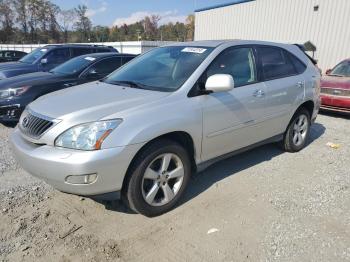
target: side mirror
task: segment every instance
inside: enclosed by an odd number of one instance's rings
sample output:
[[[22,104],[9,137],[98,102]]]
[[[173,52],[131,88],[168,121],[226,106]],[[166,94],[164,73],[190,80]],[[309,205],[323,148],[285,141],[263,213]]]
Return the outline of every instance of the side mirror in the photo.
[[[220,92],[224,92],[231,91],[234,87],[234,81],[232,76],[227,74],[217,74],[210,76],[207,80],[205,85],[205,89],[208,91],[215,92],[213,93]]]
[[[43,65],[48,63],[48,62],[47,58],[43,58],[45,59],[41,59],[40,63],[43,64]]]
[[[331,73],[332,69],[327,69],[325,73],[327,74],[325,75],[329,75]]]

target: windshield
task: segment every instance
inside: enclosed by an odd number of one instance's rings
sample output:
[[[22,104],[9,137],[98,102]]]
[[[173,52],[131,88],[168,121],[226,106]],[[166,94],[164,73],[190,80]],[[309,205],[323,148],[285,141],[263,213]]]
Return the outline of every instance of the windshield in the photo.
[[[43,57],[46,52],[47,54],[48,49],[46,48],[38,48],[36,49],[30,53],[26,55],[19,60],[20,62],[25,63],[31,64],[37,60]]]
[[[202,47],[190,47],[181,46],[177,47],[167,47],[157,48],[133,60],[120,69],[111,74],[104,82],[121,85],[125,84],[133,87],[159,91],[174,91],[181,87],[184,83],[211,52],[214,48]]]
[[[339,64],[331,71],[329,75],[340,76],[346,77],[350,77],[350,61],[344,61]]]
[[[52,70],[51,71],[52,73],[68,75],[70,74],[74,74],[84,69],[90,64],[97,59],[93,57],[76,57],[58,66]]]

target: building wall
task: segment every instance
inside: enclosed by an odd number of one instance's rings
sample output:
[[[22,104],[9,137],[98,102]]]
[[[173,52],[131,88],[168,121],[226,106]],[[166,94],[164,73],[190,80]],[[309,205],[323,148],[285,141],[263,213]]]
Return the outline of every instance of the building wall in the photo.
[[[272,41],[288,43],[303,43],[309,40],[316,45],[317,49],[315,56],[319,61],[319,66],[324,70],[332,67],[343,59],[350,57],[350,0],[257,0],[251,2],[243,3],[204,11],[196,12],[196,21],[195,40],[202,40],[225,39],[240,39]],[[313,9],[317,4],[319,7],[318,12]]]
[[[139,54],[147,51],[155,47],[156,47],[168,44],[173,42],[159,41],[132,41],[130,42],[115,42],[93,43],[82,43],[85,44],[92,44],[101,45],[112,46],[118,50],[121,53]],[[23,51],[28,53],[39,47],[45,46],[47,44],[23,44],[25,45],[19,44],[0,44],[0,50],[12,50]]]

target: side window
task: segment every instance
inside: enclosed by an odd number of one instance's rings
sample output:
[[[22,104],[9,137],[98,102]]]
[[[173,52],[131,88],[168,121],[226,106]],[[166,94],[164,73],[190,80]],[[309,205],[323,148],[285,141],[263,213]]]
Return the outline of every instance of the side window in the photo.
[[[127,63],[133,59],[135,57],[123,57],[122,59],[122,63],[123,65]]]
[[[92,53],[93,51],[93,49],[91,48],[72,48],[72,57],[75,57],[83,55]]]
[[[269,80],[291,76],[298,74],[294,66],[288,57],[287,52],[282,49],[278,48],[270,47],[259,47],[259,54],[261,61],[263,74],[265,80]]]
[[[121,66],[121,58],[119,57],[112,57],[114,58],[110,58],[104,59],[98,62],[92,66],[89,70],[89,71],[93,70],[97,73],[95,74],[100,74],[104,75],[108,74],[112,72]]]
[[[293,63],[298,74],[300,74],[304,72],[306,70],[307,66],[297,58],[293,55],[289,53],[288,52],[288,56],[292,63]]]
[[[230,48],[222,52],[213,62],[207,69],[207,78],[215,74],[228,74],[232,76],[234,80],[235,87],[246,85],[257,81],[256,66],[255,64],[253,50],[250,48],[242,47],[244,48]]]
[[[51,51],[46,57],[49,64],[59,64],[64,62],[70,59],[70,53],[68,48],[59,48],[61,49],[56,49]]]
[[[104,52],[102,53],[107,52],[111,52],[110,49],[106,48],[97,48],[93,51],[96,53],[101,53]]]

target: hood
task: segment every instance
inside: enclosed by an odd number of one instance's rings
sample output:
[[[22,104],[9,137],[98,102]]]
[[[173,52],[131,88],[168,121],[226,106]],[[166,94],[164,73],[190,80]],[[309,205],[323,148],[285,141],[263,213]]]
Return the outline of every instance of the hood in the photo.
[[[9,62],[5,63],[1,63],[0,66],[0,79],[3,78],[11,77],[19,75],[25,73],[29,73],[37,71],[37,65],[32,64],[28,64],[19,62]]]
[[[323,76],[321,82],[321,87],[327,87],[343,89],[350,89],[350,77],[346,77],[328,76]]]
[[[114,114],[140,106],[151,103],[170,94],[166,92],[159,92],[127,87],[118,86],[101,82],[93,82],[73,87],[68,89],[64,89],[44,96],[38,99],[29,105],[30,110],[40,114],[51,118],[72,120],[75,122],[78,118],[80,123],[99,120],[104,118],[106,119],[110,115]]]
[[[62,78],[62,76],[60,75],[55,75],[51,73],[45,72],[34,72],[36,73],[31,73],[17,76],[1,80],[0,83],[0,90],[11,88],[14,88],[24,86],[31,86],[39,84],[41,85],[52,82],[57,81],[57,80]]]

